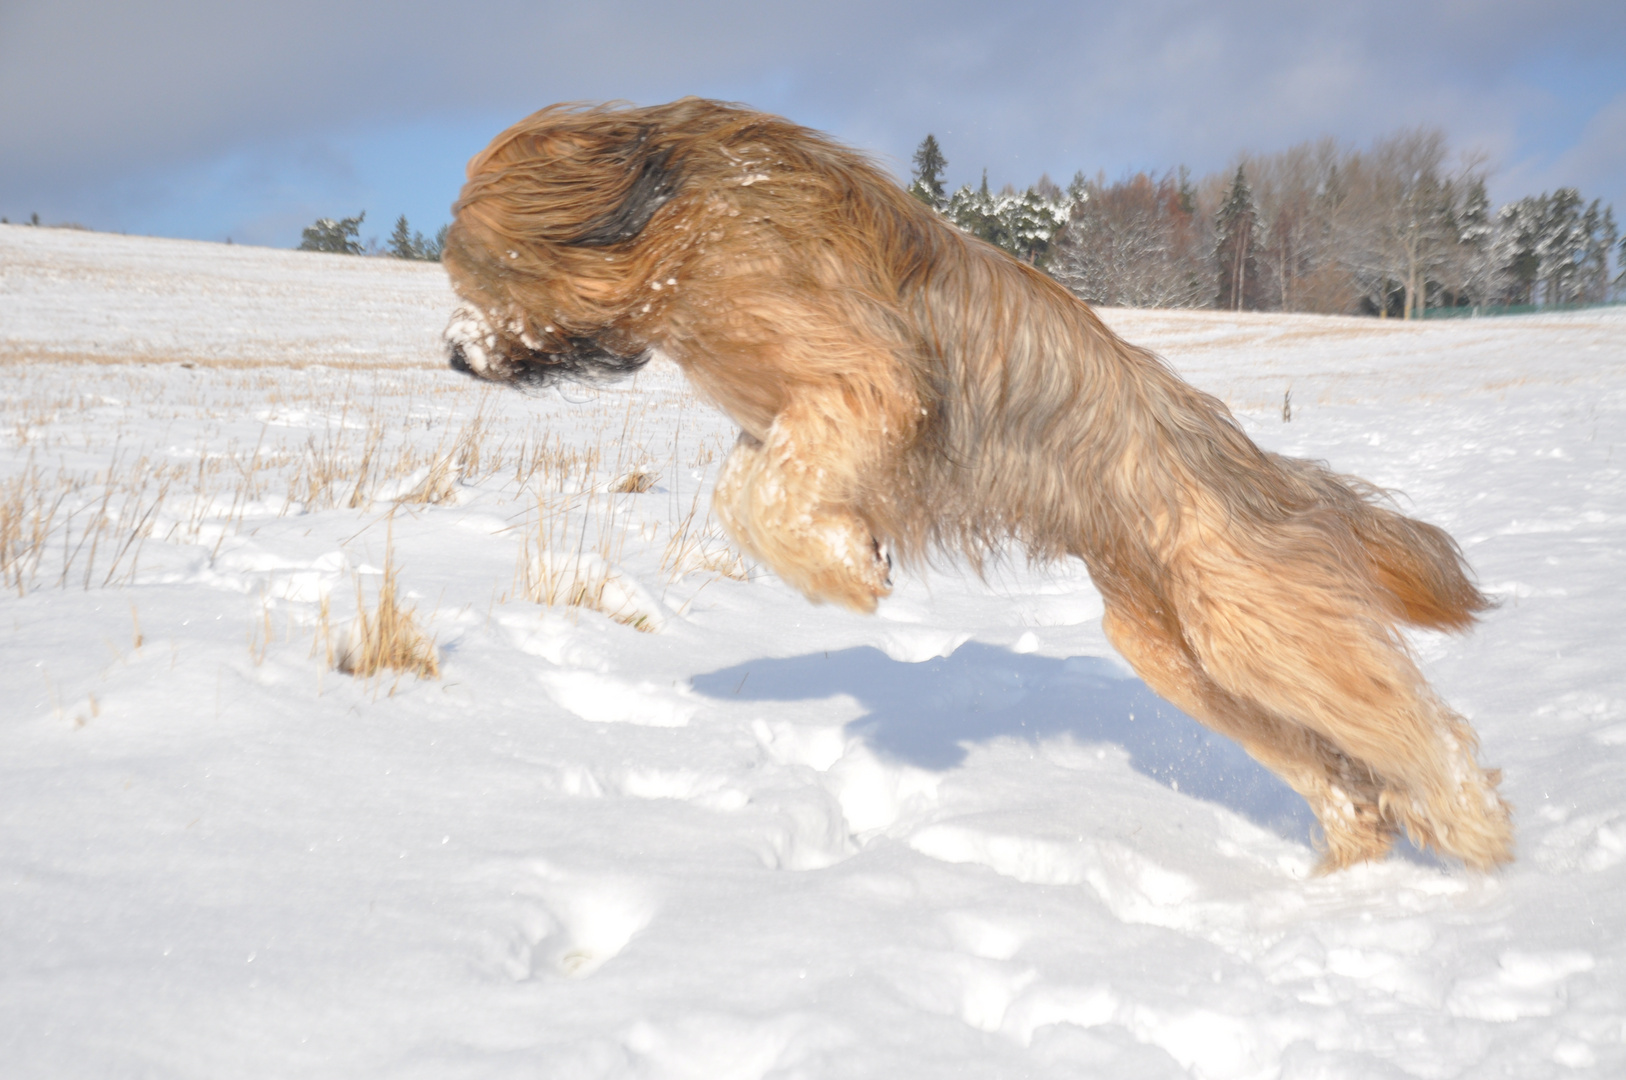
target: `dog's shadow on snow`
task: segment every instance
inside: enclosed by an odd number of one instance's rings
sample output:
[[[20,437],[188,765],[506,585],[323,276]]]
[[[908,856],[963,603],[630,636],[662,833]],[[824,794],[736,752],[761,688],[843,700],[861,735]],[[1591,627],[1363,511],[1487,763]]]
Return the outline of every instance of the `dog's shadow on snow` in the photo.
[[[1231,741],[1206,729],[1105,659],[1090,657],[1060,659],[1022,654],[973,641],[948,656],[917,663],[899,662],[872,646],[782,659],[762,659],[693,677],[695,690],[713,698],[772,701],[815,700],[845,694],[858,700],[867,712],[847,726],[885,757],[927,769],[946,770],[963,762],[971,745],[1005,737],[1039,740],[1068,736],[1081,743],[1109,743],[1123,748],[1137,771],[1182,794],[1219,803],[1285,838],[1308,843],[1315,820],[1304,800]]]

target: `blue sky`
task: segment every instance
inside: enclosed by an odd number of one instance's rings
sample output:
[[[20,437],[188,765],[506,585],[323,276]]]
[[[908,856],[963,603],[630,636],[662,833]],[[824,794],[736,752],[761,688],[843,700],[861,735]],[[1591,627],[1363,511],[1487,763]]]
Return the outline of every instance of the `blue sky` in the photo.
[[[290,246],[313,218],[368,212],[362,235],[385,236],[399,213],[428,233],[448,218],[466,160],[508,123],[553,101],[620,98],[648,104],[692,93],[744,102],[828,131],[874,154],[905,177],[913,147],[931,130],[945,147],[951,184],[976,181],[985,166],[994,185],[1101,171],[1109,176],[1186,164],[1199,174],[1224,168],[1239,150],[1269,152],[1328,133],[1356,146],[1408,125],[1441,126],[1457,148],[1486,155],[1499,201],[1568,184],[1626,210],[1626,4],[1593,0],[1306,3],[1301,1],[1082,3],[697,2],[528,3],[515,0],[415,2],[156,0],[138,5],[87,0],[7,0],[0,8],[0,215],[119,231]]]

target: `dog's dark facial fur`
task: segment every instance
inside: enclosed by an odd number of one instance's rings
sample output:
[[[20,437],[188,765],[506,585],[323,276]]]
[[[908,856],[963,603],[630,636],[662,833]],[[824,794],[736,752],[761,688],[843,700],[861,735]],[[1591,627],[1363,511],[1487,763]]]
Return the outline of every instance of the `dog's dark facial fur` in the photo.
[[[542,388],[564,381],[599,383],[615,381],[629,376],[647,364],[653,354],[649,349],[632,356],[615,353],[588,338],[571,338],[567,340],[568,349],[560,352],[527,351],[525,355],[514,359],[514,382],[532,388]]]
[[[600,384],[625,378],[642,368],[653,356],[649,349],[633,355],[625,355],[612,351],[590,338],[574,337],[565,340],[566,349],[555,351],[531,348],[518,339],[499,342],[496,348],[488,351],[469,342],[448,337],[448,363],[453,370],[479,378],[531,389],[541,389],[562,382]]]

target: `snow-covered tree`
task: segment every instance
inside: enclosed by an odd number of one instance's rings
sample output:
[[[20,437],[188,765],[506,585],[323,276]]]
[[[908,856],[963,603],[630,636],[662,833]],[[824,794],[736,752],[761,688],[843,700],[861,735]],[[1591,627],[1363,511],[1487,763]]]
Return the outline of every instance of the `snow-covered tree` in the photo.
[[[1526,197],[1502,207],[1497,216],[1496,235],[1492,245],[1492,260],[1502,276],[1501,302],[1550,305],[1596,302],[1608,299],[1612,291],[1608,265],[1610,253],[1617,240],[1617,227],[1611,209],[1595,199],[1583,212],[1583,200],[1577,188],[1562,188],[1552,193]]]
[[[1600,212],[1600,200],[1593,200],[1583,219],[1583,230],[1586,235],[1581,262],[1579,298],[1585,302],[1594,303],[1607,301],[1613,292],[1609,274],[1609,257],[1617,239],[1617,228],[1611,206],[1603,206]]]
[[[1448,295],[1453,304],[1463,291],[1463,232],[1459,218],[1466,193],[1480,174],[1471,162],[1455,169],[1447,168],[1447,144],[1442,131],[1421,128],[1403,131],[1380,140],[1369,152],[1350,155],[1344,177],[1345,192],[1338,242],[1341,256],[1367,306],[1380,315],[1388,315],[1398,297],[1400,313],[1406,317],[1421,316],[1433,295],[1436,303]]]
[[[1496,222],[1491,212],[1484,176],[1476,176],[1469,182],[1457,220],[1458,224],[1459,258],[1457,281],[1460,294],[1476,306],[1484,305],[1506,288],[1507,274],[1497,261],[1495,248]]]
[[[960,229],[993,244],[1034,265],[1042,265],[1049,255],[1051,238],[1066,224],[1070,203],[1065,194],[1045,177],[1021,194],[1009,187],[997,195],[990,193],[985,169],[980,187],[974,190],[968,185],[960,187],[948,200],[943,212]]]
[[[1560,188],[1549,197],[1545,196],[1540,231],[1536,246],[1543,304],[1568,304],[1576,301],[1578,292],[1579,264],[1587,244],[1580,209],[1582,200],[1577,188]]]
[[[1447,143],[1442,130],[1418,128],[1381,140],[1372,152],[1369,174],[1376,182],[1372,191],[1377,229],[1378,251],[1386,273],[1393,276],[1404,290],[1403,311],[1406,318],[1418,317],[1427,306],[1428,284],[1450,268],[1458,252],[1460,229],[1456,217],[1467,178],[1446,169]]]
[[[1196,210],[1195,195],[1183,178],[1167,175],[1159,181],[1143,173],[1109,186],[1101,179],[1090,183],[1078,175],[1068,190],[1073,199],[1070,220],[1056,239],[1050,270],[1057,279],[1082,298],[1102,305],[1140,307],[1203,307],[1213,301],[1213,279]]]
[[[911,184],[908,190],[917,198],[935,209],[942,209],[945,204],[945,195],[942,178],[947,162],[934,135],[929,133],[917,149],[913,157],[914,170]]]
[[[984,169],[980,187],[976,189],[964,184],[949,197],[943,211],[952,223],[962,230],[1001,247],[1005,239],[999,222],[994,198],[989,189],[986,169]]]
[[[1500,208],[1497,214],[1495,235],[1492,244],[1492,261],[1499,276],[1499,301],[1504,304],[1533,303],[1539,275],[1540,261],[1537,251],[1544,215],[1545,197],[1528,196]]]
[[[1069,219],[1070,205],[1059,188],[1043,175],[1036,184],[1020,194],[1002,195],[997,204],[997,212],[1005,223],[1009,241],[1008,250],[1034,265],[1046,265],[1050,253],[1052,240]]]
[[[355,217],[335,220],[326,218],[319,219],[311,226],[304,229],[298,250],[351,254],[356,255],[362,254],[363,248],[358,239],[359,227],[365,216],[365,211]]]

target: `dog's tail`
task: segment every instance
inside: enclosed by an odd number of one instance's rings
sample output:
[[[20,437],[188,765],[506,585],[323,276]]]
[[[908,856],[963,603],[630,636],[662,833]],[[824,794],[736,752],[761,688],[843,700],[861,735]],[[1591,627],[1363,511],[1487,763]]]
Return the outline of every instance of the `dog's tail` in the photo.
[[[1381,507],[1373,507],[1358,528],[1381,592],[1393,600],[1393,614],[1408,624],[1439,630],[1462,631],[1470,627],[1478,614],[1492,608],[1495,603],[1475,586],[1468,574],[1459,546],[1447,533],[1437,527],[1405,517]]]
[[[1314,463],[1269,455],[1316,490],[1318,504],[1340,520],[1334,528],[1352,538],[1383,608],[1399,623],[1443,631],[1465,631],[1481,613],[1496,606],[1475,584],[1458,543],[1443,529],[1402,515],[1387,505],[1388,493],[1355,477],[1332,474]]]

